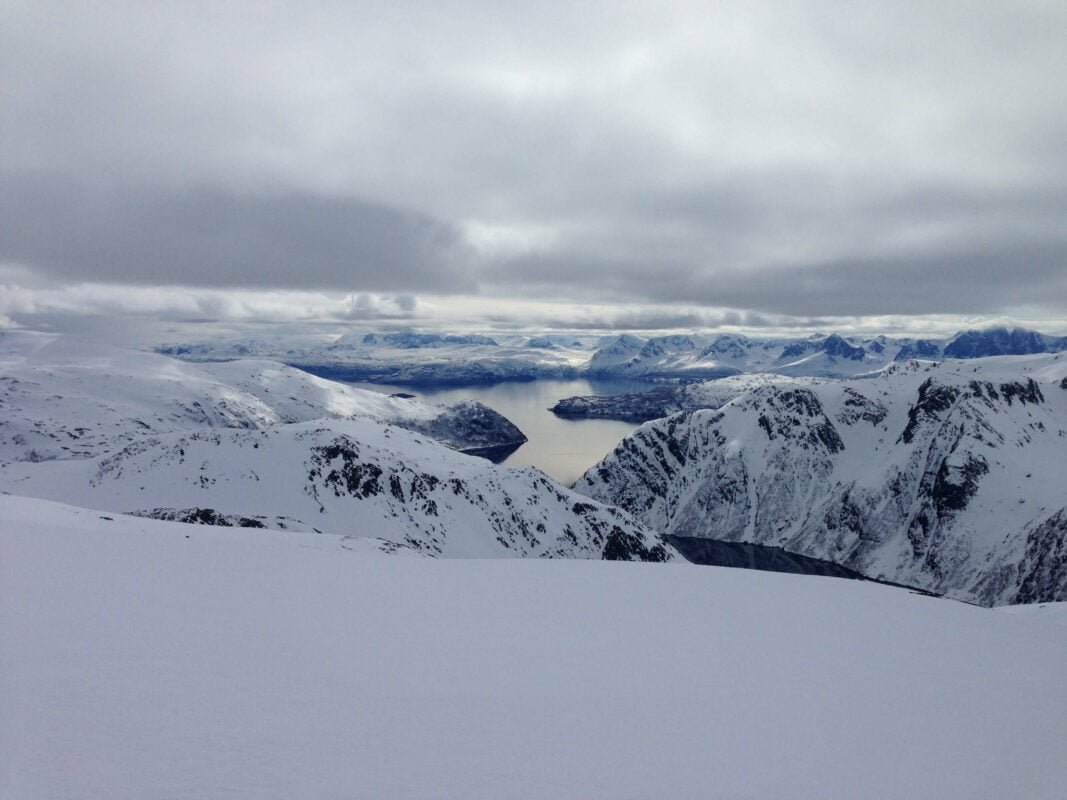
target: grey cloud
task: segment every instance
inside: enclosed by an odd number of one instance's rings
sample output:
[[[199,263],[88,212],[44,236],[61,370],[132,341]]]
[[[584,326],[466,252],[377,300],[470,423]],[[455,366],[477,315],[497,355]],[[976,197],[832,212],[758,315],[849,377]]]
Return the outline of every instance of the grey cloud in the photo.
[[[1060,187],[1023,188],[999,191],[920,183],[896,188],[886,181],[860,197],[837,189],[824,177],[786,172],[684,192],[645,197],[611,224],[578,231],[558,248],[512,258],[498,270],[496,292],[507,283],[541,295],[566,282],[574,299],[594,297],[649,302],[696,303],[802,316],[913,313],[1002,313],[1004,309],[1030,305],[1054,316],[1067,312],[1067,239],[1061,221],[1067,217],[1067,193]]]
[[[446,293],[483,291],[510,297],[727,306],[762,314],[1002,313],[1014,303],[1065,317],[1063,218],[1067,218],[1067,119],[1066,5],[1053,3],[877,2],[845,7],[838,3],[540,3],[536,4],[320,2],[298,8],[269,3],[69,5],[15,0],[0,27],[0,91],[6,107],[0,134],[0,257],[65,279],[210,286],[321,287],[343,292]],[[471,252],[460,234],[472,224],[546,234],[522,253]]]
[[[81,184],[34,173],[5,174],[0,203],[0,259],[30,264],[67,279],[139,284],[357,289],[368,291],[411,290],[461,292],[473,289],[468,254],[454,228],[427,216],[357,200],[292,193],[243,195],[214,188],[169,189]]]
[[[1067,239],[976,247],[955,252],[913,255],[897,258],[857,257],[838,261],[746,269],[725,268],[701,272],[680,266],[650,263],[594,264],[573,261],[566,256],[527,259],[511,264],[511,279],[528,283],[531,292],[545,293],[571,269],[585,277],[581,286],[573,285],[573,297],[639,298],[644,303],[670,303],[735,308],[796,317],[913,314],[997,314],[1014,307],[1042,308],[1051,318],[1063,314],[1067,290]],[[603,282],[587,276],[604,275]],[[746,320],[745,326],[759,326]]]

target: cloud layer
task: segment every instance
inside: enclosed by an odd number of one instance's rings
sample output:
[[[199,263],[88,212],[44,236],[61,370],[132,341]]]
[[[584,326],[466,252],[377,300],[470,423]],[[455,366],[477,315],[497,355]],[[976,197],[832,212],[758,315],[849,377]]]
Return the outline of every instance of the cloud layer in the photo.
[[[485,2],[76,4],[9,2],[0,34],[0,92],[5,108],[0,135],[0,263],[16,264],[51,282],[325,291],[335,295],[458,296],[631,305],[636,319],[644,307],[716,308],[801,318],[907,314],[1018,315],[1056,320],[1067,315],[1067,89],[1059,76],[1067,73],[1067,5],[1040,2],[838,3],[538,3],[531,7]]]

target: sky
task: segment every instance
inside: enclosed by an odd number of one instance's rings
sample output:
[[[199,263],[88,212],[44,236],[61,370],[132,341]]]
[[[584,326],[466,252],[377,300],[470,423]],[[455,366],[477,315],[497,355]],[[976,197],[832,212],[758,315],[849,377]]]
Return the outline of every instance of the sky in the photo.
[[[843,330],[945,330],[1007,318],[1053,332],[1067,330],[1067,9],[1063,2],[580,2],[230,2],[130,3],[0,0],[0,325],[126,328],[153,322],[331,323],[369,327],[446,326],[641,329],[836,327]]]

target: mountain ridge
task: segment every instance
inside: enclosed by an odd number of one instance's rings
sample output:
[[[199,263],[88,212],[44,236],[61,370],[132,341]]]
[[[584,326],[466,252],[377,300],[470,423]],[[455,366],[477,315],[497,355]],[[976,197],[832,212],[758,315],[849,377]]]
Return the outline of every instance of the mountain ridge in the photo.
[[[575,484],[577,491],[624,508],[645,522],[655,522],[663,533],[779,546],[802,555],[830,560],[865,574],[986,605],[1067,598],[1067,560],[1063,553],[1064,500],[1058,469],[1067,457],[1067,356],[1039,355],[938,363],[899,362],[874,381],[835,382],[797,379],[781,384],[770,378],[715,408],[681,413],[646,423]]]

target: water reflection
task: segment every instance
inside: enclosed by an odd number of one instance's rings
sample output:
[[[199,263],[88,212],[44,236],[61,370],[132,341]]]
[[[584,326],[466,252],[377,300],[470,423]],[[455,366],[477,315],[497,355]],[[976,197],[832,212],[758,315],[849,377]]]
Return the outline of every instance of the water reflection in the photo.
[[[649,390],[649,384],[634,381],[540,380],[541,381],[501,383],[489,386],[434,388],[359,383],[353,385],[385,393],[406,393],[434,403],[450,403],[465,399],[477,400],[504,415],[519,427],[530,440],[502,462],[508,466],[535,466],[566,485],[570,485],[586,470],[614,448],[623,437],[637,428],[636,424],[612,420],[566,420],[553,415],[548,409],[562,398],[577,395],[611,395]]]

